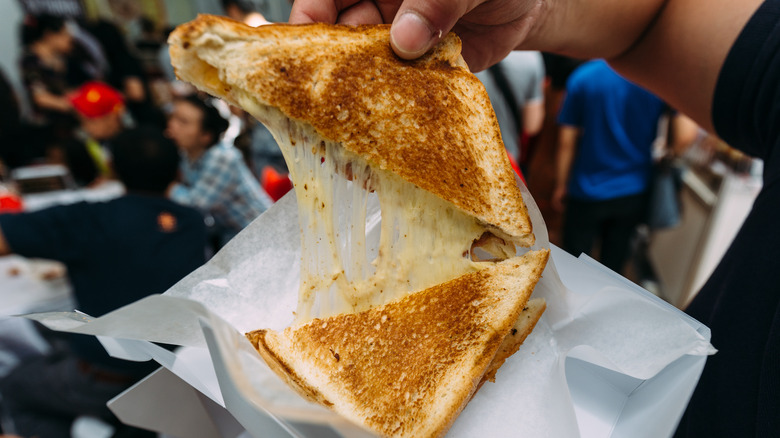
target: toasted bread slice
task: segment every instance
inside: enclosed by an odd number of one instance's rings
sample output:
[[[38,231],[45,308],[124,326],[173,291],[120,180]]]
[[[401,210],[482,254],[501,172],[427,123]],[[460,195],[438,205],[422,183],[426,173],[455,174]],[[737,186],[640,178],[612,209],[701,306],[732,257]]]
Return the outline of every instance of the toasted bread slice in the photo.
[[[442,436],[449,428],[480,383],[502,344],[516,323],[541,275],[549,255],[549,250],[538,250],[494,265],[361,313],[339,315],[288,328],[283,331],[259,330],[246,335],[271,368],[301,394],[334,410],[343,416],[384,436],[403,437]]]
[[[323,140],[337,143],[366,160],[370,165],[396,174],[405,180],[440,197],[494,228],[497,235],[522,246],[531,246],[534,241],[531,223],[501,139],[499,127],[484,87],[468,69],[460,55],[460,39],[451,33],[426,55],[415,61],[404,61],[392,53],[389,41],[389,26],[296,25],[276,24],[253,28],[223,17],[200,15],[197,19],[178,27],[169,38],[172,63],[179,78],[192,83],[198,88],[243,108],[268,126],[275,136],[293,124],[310,125]]]
[[[509,333],[504,339],[488,369],[480,383],[480,387],[486,381],[494,382],[498,370],[509,357],[518,351],[520,347],[533,330],[546,308],[546,303],[544,299],[536,298],[528,301]]]

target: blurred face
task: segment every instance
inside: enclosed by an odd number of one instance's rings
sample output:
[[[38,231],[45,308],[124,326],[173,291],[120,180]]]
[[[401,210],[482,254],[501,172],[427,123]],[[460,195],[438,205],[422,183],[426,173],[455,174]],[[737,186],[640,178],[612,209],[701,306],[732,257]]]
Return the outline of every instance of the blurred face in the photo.
[[[202,130],[202,124],[203,114],[201,110],[195,106],[185,101],[179,101],[174,104],[172,113],[168,121],[166,134],[177,146],[181,150],[191,157],[198,155],[211,145],[212,139],[210,134]]]
[[[71,34],[66,26],[63,26],[61,30],[57,32],[49,32],[46,36],[47,43],[57,52],[61,54],[68,54],[72,49],[73,43],[73,39]]]
[[[240,9],[236,6],[233,4],[229,4],[226,9],[225,7],[225,12],[228,17],[237,21],[243,21],[243,15],[244,15]]]
[[[85,117],[81,117],[81,126],[84,131],[97,141],[101,141],[109,139],[117,135],[122,130],[121,115],[122,115],[121,111],[115,111],[107,115],[100,117],[89,118]]]

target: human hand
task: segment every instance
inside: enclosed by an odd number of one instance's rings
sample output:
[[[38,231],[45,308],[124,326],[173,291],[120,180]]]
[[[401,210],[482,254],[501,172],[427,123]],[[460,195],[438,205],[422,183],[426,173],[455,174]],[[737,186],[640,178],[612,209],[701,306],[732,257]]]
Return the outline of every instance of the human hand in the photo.
[[[413,59],[422,55],[451,30],[459,35],[463,43],[462,55],[473,71],[478,71],[486,68],[504,57],[524,40],[535,21],[539,18],[543,2],[530,0],[364,0],[295,0],[290,17],[290,23],[304,23],[319,22],[349,24],[368,24],[391,23],[391,44],[395,52],[402,58]]]

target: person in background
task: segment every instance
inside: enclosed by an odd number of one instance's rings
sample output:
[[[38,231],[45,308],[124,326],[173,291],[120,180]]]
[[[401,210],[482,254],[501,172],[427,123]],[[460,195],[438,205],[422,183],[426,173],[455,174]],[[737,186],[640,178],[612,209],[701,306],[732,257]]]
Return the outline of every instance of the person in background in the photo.
[[[172,202],[164,195],[177,176],[179,156],[175,146],[158,131],[151,128],[140,128],[121,133],[113,143],[114,171],[127,190],[127,195],[107,202],[93,203],[82,202],[26,213],[0,215],[0,255],[11,253],[60,261],[65,264],[79,310],[89,315],[97,317],[149,295],[161,293],[205,262],[206,230],[202,217],[197,210]],[[15,430],[5,430],[27,437],[68,437],[73,419],[82,415],[94,416],[122,429],[106,406],[108,401],[157,368],[154,362],[130,362],[109,357],[95,337],[74,334],[68,348],[55,350],[50,354],[22,363],[0,382],[4,410],[9,413]]]
[[[157,64],[163,76],[168,82],[172,84],[178,80],[171,62],[169,47],[167,43],[168,36],[176,27],[170,26],[163,31],[163,40],[157,54]]]
[[[105,82],[121,92],[124,97],[127,110],[139,124],[149,124],[164,129],[165,123],[165,114],[153,104],[148,87],[147,79],[141,62],[130,49],[129,44],[122,32],[116,25],[109,21],[103,19],[85,23],[85,29],[99,40],[107,57],[109,68]]]
[[[156,23],[152,19],[147,16],[140,16],[139,21],[141,32],[137,39],[133,42],[133,46],[147,78],[155,77],[160,74],[157,59],[157,55],[163,43],[162,38],[163,36],[159,30]]]
[[[227,16],[233,19],[244,23],[252,27],[256,27],[267,24],[269,23],[262,14],[258,12],[251,0],[222,0],[222,6]]]
[[[76,80],[76,83],[82,83],[91,80],[106,80],[106,76],[110,69],[110,65],[102,44],[98,39],[87,30],[83,20],[73,20],[68,23],[74,42],[74,49],[71,58],[71,64],[76,64],[74,70],[76,71],[70,75],[71,81]]]
[[[566,82],[573,71],[585,61],[552,53],[546,52],[542,54],[544,62],[546,75],[549,81],[550,88],[555,91],[565,91]]]
[[[544,93],[545,70],[542,55],[534,51],[512,51],[503,59],[486,70],[475,74],[484,83],[500,126],[502,138],[507,150],[516,163],[525,164],[530,144],[529,140],[540,132],[545,118]]]
[[[62,18],[46,14],[36,16],[30,15],[26,16],[21,27],[21,40],[24,48],[20,63],[21,76],[33,110],[32,119],[37,125],[52,125],[55,135],[59,138],[65,138],[76,122],[71,113],[72,107],[66,95],[81,84],[69,82],[68,65],[68,56],[74,47],[73,38]]]
[[[7,173],[16,168],[36,164],[44,163],[51,160],[54,156],[48,148],[52,141],[52,129],[48,126],[42,126],[32,123],[22,116],[22,110],[18,96],[4,72],[0,68],[0,121],[0,162]],[[0,171],[0,179],[11,176]]]
[[[120,133],[128,122],[123,98],[117,90],[103,83],[93,81],[85,84],[68,98],[78,117],[79,125],[74,132],[73,137],[62,142],[61,157],[53,161],[63,163],[69,169],[77,185],[82,186],[95,185],[106,179],[110,179],[112,175],[110,164],[111,156],[109,145],[112,139]]]
[[[168,37],[175,27],[169,26],[163,32],[163,38],[162,43],[157,55],[157,63],[161,73],[160,81],[160,95],[164,97],[162,104],[165,112],[169,114],[172,109],[172,101],[177,98],[186,96],[197,92],[196,88],[189,83],[182,81],[177,78],[171,62],[169,47],[167,41]]]
[[[3,114],[0,118],[0,168],[13,168],[27,163],[29,159],[30,151],[26,150],[18,141],[22,127],[21,110],[17,97],[10,82],[7,78],[4,72],[0,69],[0,114]]]
[[[273,136],[267,128],[246,112],[238,108],[232,107],[231,111],[239,117],[242,123],[242,129],[234,144],[243,152],[249,167],[257,178],[262,182],[264,188],[270,189],[269,174],[271,179],[279,178],[283,179],[287,177],[288,170],[280,149]],[[249,26],[254,27],[270,24],[258,10],[252,0],[222,0],[222,5],[226,15]]]
[[[666,104],[654,95],[622,78],[604,60],[595,60],[582,65],[574,71],[567,82],[566,95],[558,118],[560,127],[557,161],[557,176],[552,202],[553,207],[564,212],[562,248],[576,257],[584,253],[595,257],[594,248],[599,247],[598,258],[604,265],[618,273],[623,273],[630,254],[631,240],[637,227],[645,217],[652,165],[652,146],[657,134],[658,123],[666,108]]]
[[[167,134],[177,145],[182,154],[181,169],[182,181],[171,188],[170,195],[172,199],[183,204],[194,206],[213,219],[215,249],[220,248],[270,206],[272,202],[246,165],[240,151],[231,145],[219,141],[229,124],[210,103],[195,94],[176,100],[168,123]]]
[[[452,1],[412,0],[379,2],[296,0],[289,19],[293,24],[317,21],[348,24],[392,22],[390,37],[392,49],[402,58],[413,59],[422,55],[452,29],[457,31],[463,42],[463,56],[470,67],[478,72],[501,59],[513,49],[550,51],[580,58],[604,58],[623,76],[651,91],[707,131],[715,131],[725,142],[765,161],[763,187],[741,229],[715,271],[685,311],[712,329],[712,344],[720,351],[709,359],[675,435],[679,437],[780,437],[780,256],[780,183],[780,132],[777,121],[780,108],[780,12],[780,0],[711,1],[707,0],[645,0],[628,2],[616,0],[566,1],[547,2],[534,0],[487,1]]]

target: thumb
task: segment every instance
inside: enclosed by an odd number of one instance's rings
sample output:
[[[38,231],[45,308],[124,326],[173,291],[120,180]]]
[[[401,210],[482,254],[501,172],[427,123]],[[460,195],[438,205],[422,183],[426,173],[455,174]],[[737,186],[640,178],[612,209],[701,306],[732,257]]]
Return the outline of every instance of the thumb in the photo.
[[[422,55],[440,40],[446,34],[465,13],[473,7],[468,0],[408,0],[403,2],[395,17],[391,29],[391,45],[398,56],[405,59],[414,59]]]

